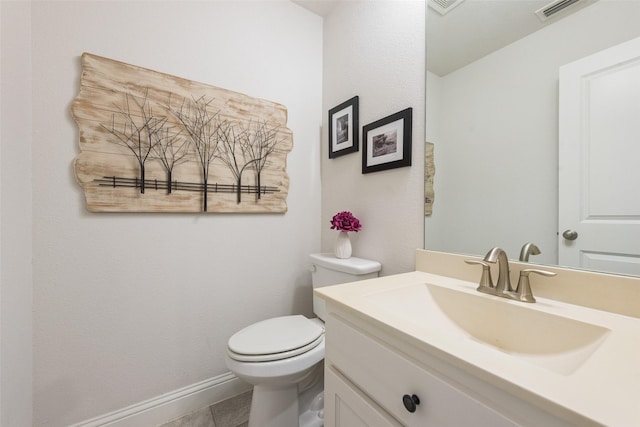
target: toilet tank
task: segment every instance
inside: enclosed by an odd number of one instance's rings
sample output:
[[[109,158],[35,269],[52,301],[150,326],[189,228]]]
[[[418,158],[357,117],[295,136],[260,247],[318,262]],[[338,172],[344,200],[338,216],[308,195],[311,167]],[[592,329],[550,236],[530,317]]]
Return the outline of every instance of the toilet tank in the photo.
[[[362,280],[374,278],[378,277],[381,267],[380,262],[353,257],[344,259],[336,258],[332,253],[323,253],[319,254],[310,254],[309,257],[311,265],[310,269],[312,273],[312,284],[314,289],[320,287]],[[321,319],[325,320],[326,312],[324,300],[313,295],[313,312]]]

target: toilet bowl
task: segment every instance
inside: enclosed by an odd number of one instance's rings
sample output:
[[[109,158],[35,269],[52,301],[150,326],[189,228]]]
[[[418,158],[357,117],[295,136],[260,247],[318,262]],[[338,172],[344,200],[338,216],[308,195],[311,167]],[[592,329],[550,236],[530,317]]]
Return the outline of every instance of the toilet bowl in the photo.
[[[300,384],[307,384],[305,392],[312,393],[315,389],[317,399],[322,399],[322,371],[321,367],[324,356],[324,324],[318,319],[309,319],[303,316],[297,315],[272,318],[252,325],[236,333],[229,341],[226,361],[227,367],[239,377],[254,386],[250,414],[249,427],[295,427],[299,426],[301,414],[299,406]],[[314,413],[307,413],[305,427],[323,427],[322,405]]]
[[[320,317],[310,319],[302,315],[282,316],[261,321],[246,327],[233,335],[229,340],[225,359],[228,369],[241,379],[254,386],[248,427],[323,427],[323,365],[325,345],[324,340],[324,323],[322,319],[326,313],[323,302],[314,297],[314,312]],[[378,262],[356,258],[338,259],[331,254],[310,254],[313,288],[376,277],[381,267]]]

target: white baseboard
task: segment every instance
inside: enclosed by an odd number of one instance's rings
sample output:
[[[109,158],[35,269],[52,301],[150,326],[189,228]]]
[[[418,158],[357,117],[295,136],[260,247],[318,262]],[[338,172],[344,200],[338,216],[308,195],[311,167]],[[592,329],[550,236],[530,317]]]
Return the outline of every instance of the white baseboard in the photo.
[[[75,424],[69,427],[96,427],[100,426],[123,427],[143,427],[156,426],[167,422],[199,409],[242,393],[248,390],[252,387],[230,372],[203,381],[109,413]]]

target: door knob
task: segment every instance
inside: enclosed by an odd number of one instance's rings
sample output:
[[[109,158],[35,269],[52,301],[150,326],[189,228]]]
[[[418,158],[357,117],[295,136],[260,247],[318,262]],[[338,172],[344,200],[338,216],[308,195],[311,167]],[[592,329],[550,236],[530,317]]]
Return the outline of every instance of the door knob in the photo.
[[[578,234],[576,231],[572,230],[565,230],[562,235],[566,240],[576,240],[578,236]]]

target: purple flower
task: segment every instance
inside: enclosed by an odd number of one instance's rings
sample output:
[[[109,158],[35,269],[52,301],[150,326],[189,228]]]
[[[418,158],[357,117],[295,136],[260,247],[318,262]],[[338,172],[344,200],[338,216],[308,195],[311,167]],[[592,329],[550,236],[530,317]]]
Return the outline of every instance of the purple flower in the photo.
[[[360,231],[362,227],[359,220],[354,216],[353,216],[351,212],[344,211],[338,213],[334,215],[331,221],[331,229],[336,229],[340,231],[349,232],[356,232]]]

